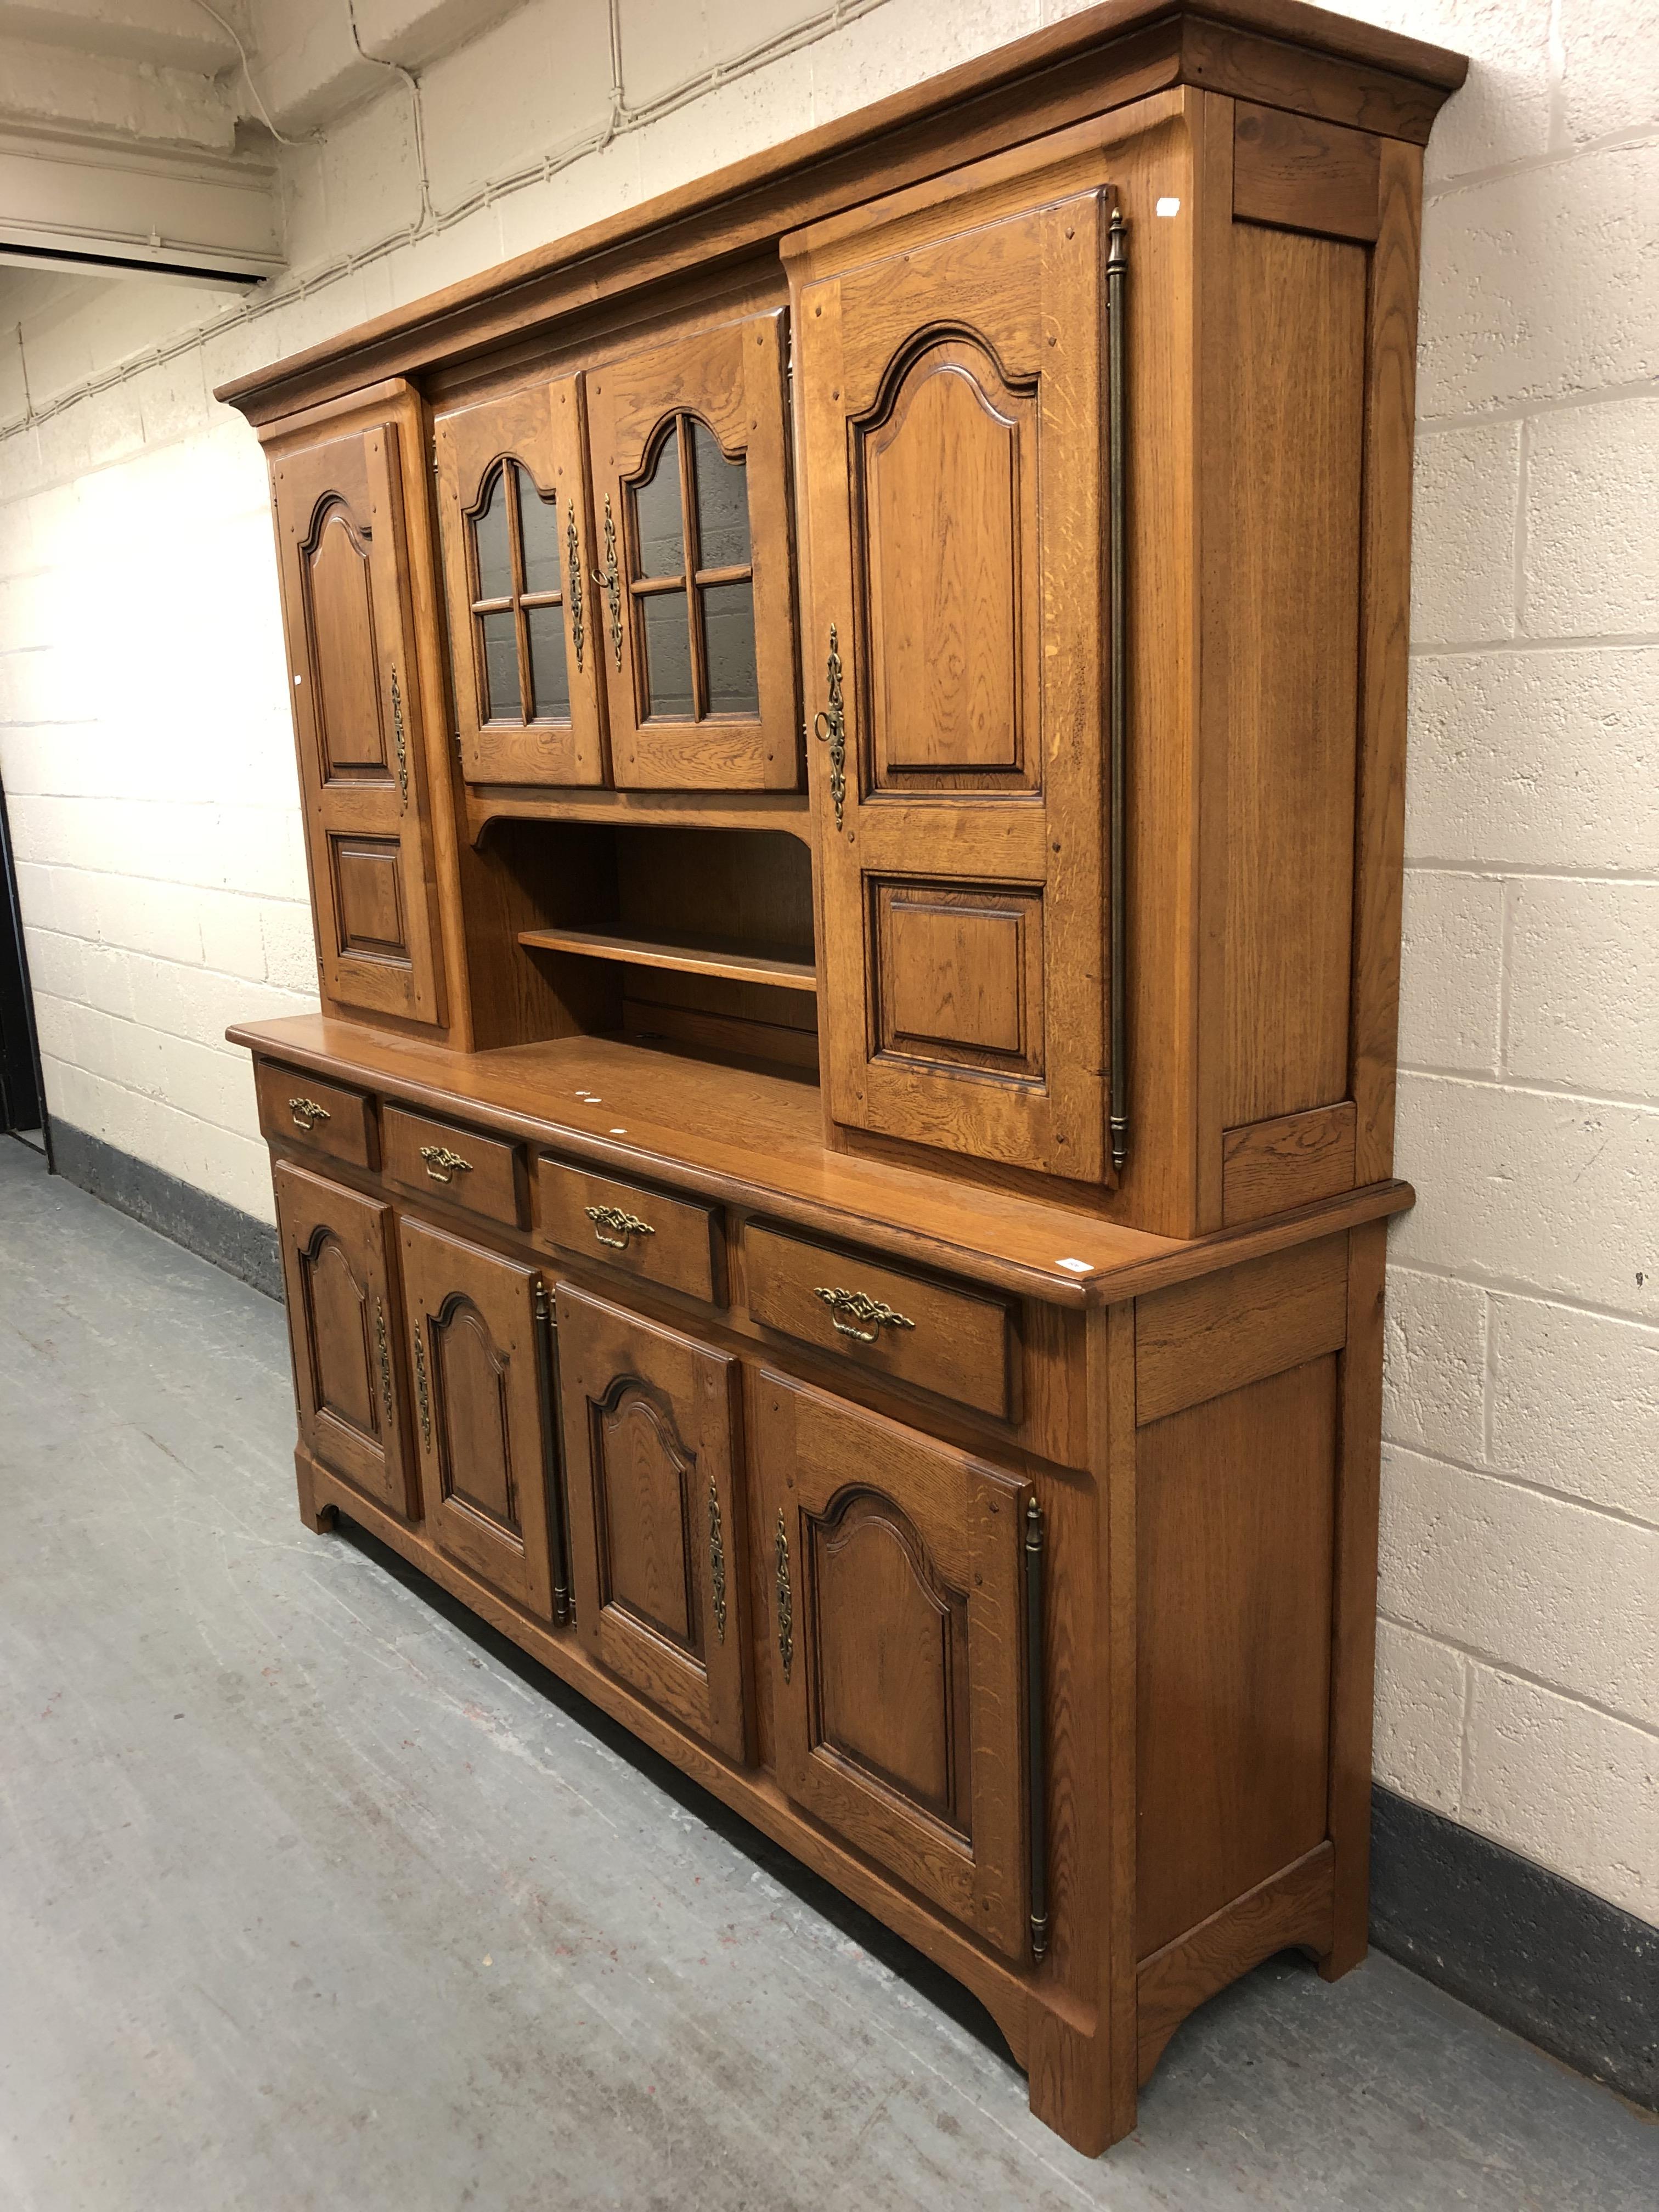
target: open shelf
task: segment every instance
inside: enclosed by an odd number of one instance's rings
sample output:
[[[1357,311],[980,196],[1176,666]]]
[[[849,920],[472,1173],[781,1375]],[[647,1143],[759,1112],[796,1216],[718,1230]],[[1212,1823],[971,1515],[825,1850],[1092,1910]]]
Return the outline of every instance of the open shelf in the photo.
[[[740,982],[768,984],[794,991],[817,993],[816,970],[811,962],[778,948],[769,951],[739,944],[669,938],[651,939],[571,928],[541,928],[520,933],[519,943],[526,947],[574,954],[625,965],[670,970]]]

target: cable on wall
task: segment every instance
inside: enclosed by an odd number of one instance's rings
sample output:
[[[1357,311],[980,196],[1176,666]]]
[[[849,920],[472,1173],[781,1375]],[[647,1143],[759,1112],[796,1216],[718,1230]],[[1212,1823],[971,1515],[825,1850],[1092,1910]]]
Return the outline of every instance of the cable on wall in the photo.
[[[199,348],[204,343],[240,324],[254,324],[399,250],[417,236],[447,230],[495,201],[541,183],[725,85],[821,41],[885,4],[885,0],[842,0],[635,107],[626,100],[619,0],[609,0],[612,76],[611,110],[604,127],[525,167],[487,180],[450,210],[437,211],[431,202],[418,82],[411,71],[356,47],[364,59],[402,75],[410,86],[422,185],[422,215],[418,222],[281,283],[274,278],[216,317],[62,393],[46,405],[0,427],[0,441],[24,433],[76,404]],[[326,143],[327,132],[318,132],[310,143]]]
[[[400,76],[408,86],[410,96],[414,138],[420,180],[421,211],[416,222],[407,234],[411,240],[438,225],[431,198],[425,144],[422,103],[418,78],[405,64],[369,53],[362,45],[355,13],[355,0],[347,0],[347,10],[353,46],[361,58],[378,67],[387,69]]]
[[[315,131],[299,138],[285,136],[275,125],[254,80],[247,52],[234,24],[205,0],[195,0],[195,5],[217,24],[233,41],[240,58],[244,78],[258,113],[267,130],[278,143],[296,148],[307,143],[321,143],[323,134]]]

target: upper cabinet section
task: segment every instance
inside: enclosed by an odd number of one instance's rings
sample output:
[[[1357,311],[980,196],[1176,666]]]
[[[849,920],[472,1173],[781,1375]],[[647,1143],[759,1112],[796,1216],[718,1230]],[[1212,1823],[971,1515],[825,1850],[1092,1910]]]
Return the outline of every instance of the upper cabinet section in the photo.
[[[317,920],[320,978],[325,999],[342,1006],[435,1024],[443,1018],[435,952],[437,926],[423,828],[422,699],[405,562],[404,438],[419,419],[410,408],[359,410],[306,434],[272,443],[270,469],[307,842]]]
[[[601,605],[594,611],[609,695],[614,781],[619,787],[654,790],[790,790],[799,786],[800,744],[794,652],[781,311],[690,335],[594,371],[588,389]]]
[[[453,665],[456,720],[464,774],[471,782],[577,786],[599,784],[605,774],[604,731],[591,521],[586,478],[580,378],[570,376],[438,417],[434,431]]]
[[[1112,198],[1097,149],[1060,164],[1036,155],[958,174],[947,196],[926,187],[786,240],[796,319],[810,611],[806,659],[822,872],[830,1112],[847,1127],[1086,1182],[1107,1180],[1104,791],[1106,253]]]

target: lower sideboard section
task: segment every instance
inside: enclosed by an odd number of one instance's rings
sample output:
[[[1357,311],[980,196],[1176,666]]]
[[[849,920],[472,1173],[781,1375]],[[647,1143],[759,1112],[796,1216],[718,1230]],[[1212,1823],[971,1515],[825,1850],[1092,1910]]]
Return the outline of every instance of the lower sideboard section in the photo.
[[[1364,1925],[1366,1842],[1351,1819],[1356,1764],[1368,1773],[1376,1502],[1374,1403],[1380,1368],[1381,1224],[1326,1237],[1085,1316],[1066,1395],[1089,1410],[1077,1467],[1041,1460],[988,1418],[979,1449],[824,1387],[819,1364],[661,1303],[663,1292],[431,1220],[284,1159],[276,1170],[300,1414],[299,1492],[310,1526],[352,1518],[960,1980],[985,2004],[1030,2078],[1032,2109],[1080,2149],[1097,2152],[1133,2126],[1135,2088],[1194,2007],[1279,1947],[1302,1946],[1331,1973],[1355,1961],[1343,1929]]]

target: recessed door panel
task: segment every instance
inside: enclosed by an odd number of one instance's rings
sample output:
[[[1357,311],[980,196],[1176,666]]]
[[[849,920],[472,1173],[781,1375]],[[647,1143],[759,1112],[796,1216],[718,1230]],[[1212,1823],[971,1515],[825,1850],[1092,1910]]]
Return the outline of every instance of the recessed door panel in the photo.
[[[684,1337],[562,1284],[557,1295],[565,1454],[569,1471],[573,1570],[579,1632],[596,1660],[732,1760],[745,1757],[743,1526],[734,1462],[736,1363]]]
[[[767,1541],[775,1762],[780,1783],[795,1802],[1008,1957],[1023,1956],[1028,1942],[1020,1578],[1024,1486],[1013,1476],[768,1371],[757,1377],[755,1458]]]
[[[396,1348],[399,1323],[389,1260],[391,1208],[283,1160],[276,1163],[274,1180],[301,1441],[319,1462],[399,1516],[410,1517],[412,1505]]]
[[[816,1745],[844,1768],[900,1796],[971,1844],[971,1812],[963,1794],[972,1762],[968,1706],[967,1594],[946,1582],[915,1522],[890,1499],[867,1490],[848,1490],[827,1516],[808,1517],[817,1681]]]
[[[307,1322],[306,1342],[313,1395],[319,1411],[366,1437],[373,1436],[377,1427],[371,1295],[336,1231],[322,1224],[298,1253]]]
[[[321,740],[321,768],[325,780],[364,774],[385,781],[391,767],[376,672],[379,658],[375,639],[368,544],[359,535],[343,501],[325,505],[304,554],[305,596],[314,657],[315,709]]]
[[[1105,633],[1104,261],[1110,192],[1077,161],[1054,178],[1025,180],[1040,205],[1012,213],[1006,162],[978,196],[970,179],[946,208],[921,194],[899,197],[787,239],[805,474],[811,623],[806,649],[810,767],[820,830],[823,951],[820,1010],[831,1113],[839,1124],[1081,1182],[1109,1181],[1105,1089],[1107,914],[1103,641]]]
[[[1040,893],[966,888],[939,881],[877,881],[873,882],[873,994],[879,1052],[924,1066],[955,1064],[1036,1081],[1044,1070],[1042,902]]]
[[[441,1551],[540,1619],[555,1613],[555,1590],[565,1583],[560,1535],[563,1521],[553,1409],[547,1395],[552,1358],[537,1335],[552,1326],[536,1272],[465,1241],[405,1218],[401,1238],[421,1480],[429,1532]]]
[[[436,951],[439,926],[424,819],[423,714],[408,586],[399,425],[391,419],[307,445],[278,445],[270,466],[301,779],[325,1000],[337,1006],[439,1024],[444,1017]]]
[[[1027,763],[1027,731],[1037,717],[1036,418],[1033,392],[1007,387],[988,350],[957,337],[925,346],[868,422],[858,426],[854,471],[864,482],[872,787],[1030,787],[1041,763]]]
[[[340,952],[398,962],[407,958],[407,929],[404,908],[399,845],[396,840],[331,836],[329,842],[333,877]]]
[[[590,1425],[601,1607],[617,1607],[687,1650],[700,1650],[696,1559],[690,1524],[695,1502],[693,1460],[678,1434],[671,1411],[641,1387],[626,1385],[593,1411]]]

